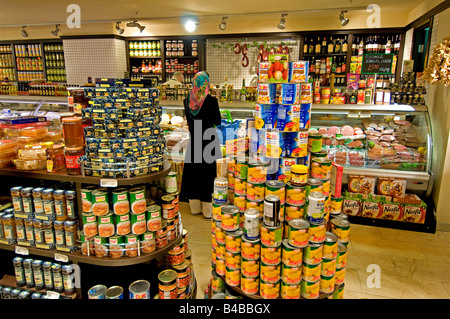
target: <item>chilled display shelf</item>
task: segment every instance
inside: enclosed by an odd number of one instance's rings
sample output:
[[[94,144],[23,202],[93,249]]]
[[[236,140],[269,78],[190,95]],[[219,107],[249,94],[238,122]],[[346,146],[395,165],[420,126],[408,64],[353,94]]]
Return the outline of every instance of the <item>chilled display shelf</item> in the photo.
[[[119,266],[128,266],[147,262],[160,256],[164,255],[175,246],[179,243],[182,238],[181,233],[176,239],[169,243],[164,247],[156,250],[150,253],[140,254],[142,256],[113,258],[109,257],[100,257],[83,255],[80,251],[72,252],[63,252],[55,249],[51,250],[39,249],[40,248],[21,246],[16,244],[12,245],[0,243],[0,249],[15,251],[17,246],[22,247],[27,249],[31,255],[36,255],[44,257],[54,258],[55,254],[58,254],[67,256],[69,260],[75,263],[82,263],[103,266],[108,266],[112,267]]]
[[[12,95],[0,95],[0,103],[23,103],[38,102],[42,101],[46,103],[50,103],[63,104],[68,105],[68,103],[67,96],[42,96]]]
[[[249,295],[245,293],[238,287],[230,286],[227,283],[226,285],[225,277],[223,276],[218,276],[225,282],[226,286],[239,294],[251,299],[264,299],[259,294]],[[333,294],[331,293],[320,293],[318,298],[316,299],[324,299],[329,297]],[[301,296],[300,299],[308,299]],[[276,299],[283,299],[280,297]]]

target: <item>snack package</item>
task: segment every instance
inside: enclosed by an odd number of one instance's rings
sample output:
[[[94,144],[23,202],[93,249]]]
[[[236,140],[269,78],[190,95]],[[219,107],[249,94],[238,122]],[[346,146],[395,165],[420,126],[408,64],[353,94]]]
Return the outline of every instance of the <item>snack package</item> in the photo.
[[[351,192],[365,194],[369,194],[373,195],[375,192],[376,177],[368,176],[349,175],[348,180],[348,191]]]
[[[404,208],[402,204],[396,203],[390,201],[386,201],[383,205],[383,214],[382,218],[384,219],[398,221],[403,221],[404,219]]]
[[[422,201],[421,204],[417,205],[411,204],[405,204],[404,207],[404,221],[408,222],[417,223],[423,224],[425,221],[425,219],[427,207],[426,203]]]
[[[380,178],[378,179],[377,188],[377,193],[380,195],[385,195],[395,197],[405,197],[406,191],[406,185],[407,183],[405,179],[393,178]]]
[[[344,197],[342,207],[342,212],[346,214],[346,215],[355,216],[361,216],[362,200],[360,196],[356,196],[352,195],[347,192]]]
[[[362,203],[362,211],[361,215],[362,217],[373,218],[382,218],[383,214],[383,205],[382,201],[375,199],[371,197],[367,199]]]

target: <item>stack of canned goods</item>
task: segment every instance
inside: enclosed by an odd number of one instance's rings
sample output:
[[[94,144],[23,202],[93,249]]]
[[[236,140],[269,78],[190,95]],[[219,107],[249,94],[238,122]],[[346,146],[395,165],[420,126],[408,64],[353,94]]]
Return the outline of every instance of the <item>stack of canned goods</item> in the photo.
[[[17,287],[25,289],[34,289],[38,292],[46,290],[54,291],[67,296],[75,294],[75,283],[74,268],[72,264],[67,264],[63,265],[56,263],[29,258],[15,257],[13,261],[16,283]],[[21,298],[19,294],[19,299],[40,299],[43,293],[35,296],[29,292],[25,298]],[[3,288],[3,299],[16,299],[17,295],[12,291],[10,291],[10,297],[5,297],[5,288]],[[19,293],[25,295],[24,291]]]
[[[10,244],[17,244],[22,246],[35,247],[48,250],[53,249],[68,252],[73,251],[77,249],[77,218],[76,191],[68,189],[62,185],[60,189],[46,188],[38,188],[18,186],[11,188],[12,207],[0,212],[0,242]]]
[[[149,197],[147,200],[145,186],[138,186],[131,188],[116,188],[110,191],[106,189],[99,189],[95,187],[87,187],[81,190],[83,216],[83,230],[80,237],[82,253],[86,255],[94,255],[98,257],[108,256],[114,258],[138,256],[142,253],[150,253],[165,246],[176,238],[181,231],[180,226],[181,222],[178,207],[178,193],[167,194],[161,197],[161,205],[157,205]]]

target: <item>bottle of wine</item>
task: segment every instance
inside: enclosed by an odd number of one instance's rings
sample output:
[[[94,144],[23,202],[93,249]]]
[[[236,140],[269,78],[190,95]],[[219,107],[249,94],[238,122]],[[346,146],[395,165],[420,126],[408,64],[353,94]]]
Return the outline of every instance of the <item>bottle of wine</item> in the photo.
[[[307,39],[307,37],[304,38],[304,42],[303,53],[306,54],[307,54],[309,49],[309,45]]]
[[[315,46],[315,54],[320,54],[321,52],[321,45],[320,38],[319,36]]]
[[[337,57],[336,66],[336,70],[334,71],[338,74],[342,73],[342,57]]]
[[[333,59],[331,69],[331,73],[336,73],[337,71],[337,60],[336,56],[333,56]]]
[[[321,49],[321,53],[324,54],[328,53],[327,52],[327,44],[326,37],[324,37],[322,41]]]
[[[348,45],[347,36],[345,36],[344,40],[341,47],[341,53],[345,53],[343,54],[347,53],[348,47]]]
[[[358,51],[358,55],[363,55],[364,53],[364,41],[362,37],[361,38],[361,39],[359,43],[357,53]]]
[[[313,38],[311,37],[309,45],[309,49],[308,53],[311,54],[315,53],[314,52],[315,47],[314,46]]]
[[[341,67],[341,71],[342,73],[346,73],[346,56],[344,56],[343,59]]]
[[[328,54],[332,54],[334,50],[334,45],[332,37],[331,36],[328,42],[328,46],[327,51]]]
[[[341,42],[339,38],[337,38],[335,42],[334,49],[335,50],[333,50],[335,54],[340,54],[341,52]]]
[[[241,102],[245,102],[246,100],[246,92],[247,94],[245,83],[245,77],[243,80],[242,86],[240,92],[240,98]]]
[[[392,51],[391,48],[392,44],[389,36],[387,37],[387,41],[386,43],[384,52],[388,54],[393,52],[390,51]]]

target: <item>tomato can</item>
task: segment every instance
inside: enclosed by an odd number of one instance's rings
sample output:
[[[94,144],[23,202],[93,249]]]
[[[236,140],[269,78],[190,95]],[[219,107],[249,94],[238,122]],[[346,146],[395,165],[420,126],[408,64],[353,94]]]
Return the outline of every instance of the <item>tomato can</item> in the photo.
[[[124,241],[122,236],[111,236],[109,239],[109,251],[110,257],[114,258],[118,258],[123,256],[124,254]]]
[[[91,213],[83,213],[82,216],[83,226],[83,230],[85,234],[85,235],[89,237],[98,235],[97,217]]]
[[[134,213],[131,213],[130,215],[131,229],[131,233],[135,235],[139,235],[145,233],[147,229],[146,215],[145,212],[143,212],[138,214]]]
[[[249,260],[258,260],[260,257],[260,250],[261,248],[260,239],[251,240],[246,238],[245,236],[242,236],[241,251],[241,257],[246,259]]]
[[[88,186],[82,189],[81,190],[82,211],[85,213],[93,212],[92,211],[92,203],[93,205],[92,193],[96,188],[92,186]]]
[[[94,252],[95,256],[100,257],[105,257],[109,255],[109,250],[108,246],[109,242],[108,238],[101,237],[99,236],[95,236],[94,239]]]
[[[303,249],[290,245],[287,239],[284,239],[282,243],[282,252],[281,256],[283,264],[294,267],[297,266],[301,266],[302,262]]]
[[[111,212],[107,214],[102,216],[97,217],[98,229],[98,233],[100,237],[111,237],[115,232],[114,220],[114,216]]]
[[[131,257],[136,257],[138,254],[138,242],[139,240],[137,235],[131,234],[129,234],[124,236],[125,242],[125,252],[126,256]]]
[[[156,244],[155,233],[149,231],[141,235],[140,242],[140,248],[142,253],[148,253],[153,252],[156,248]]]
[[[147,208],[146,204],[145,193],[145,187],[144,187],[138,186],[140,187],[135,187],[129,190],[129,197],[131,212],[135,214],[142,214],[146,212],[146,208]]]
[[[92,199],[92,213],[97,216],[103,216],[108,214],[109,212],[109,206],[108,193],[107,191],[98,189],[99,190],[96,190],[91,193]]]
[[[150,284],[148,281],[144,280],[140,280],[133,282],[129,287],[129,298],[132,299],[151,299],[150,294]]]
[[[161,219],[161,207],[158,205],[152,205],[148,206],[146,211],[147,229],[148,231],[153,232],[159,230],[161,227],[162,220]]]

